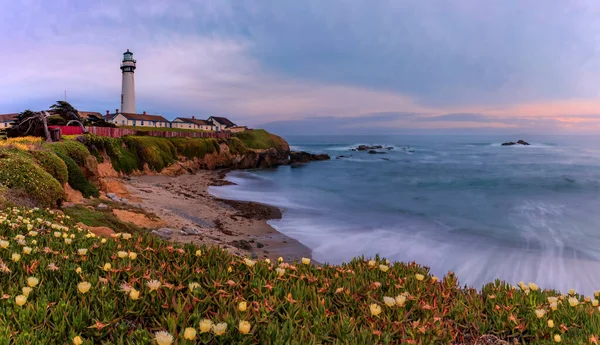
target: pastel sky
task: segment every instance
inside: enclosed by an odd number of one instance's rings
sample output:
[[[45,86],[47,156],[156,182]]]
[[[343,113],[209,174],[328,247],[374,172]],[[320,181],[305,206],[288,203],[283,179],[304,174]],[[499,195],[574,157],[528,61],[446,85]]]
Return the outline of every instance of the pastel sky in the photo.
[[[600,3],[594,0],[425,0],[415,1],[393,0],[301,0],[255,1],[233,0],[107,0],[99,1],[77,0],[0,0],[0,113],[44,109],[67,94],[67,100],[80,110],[105,112],[119,107],[121,88],[120,60],[124,51],[130,48],[138,62],[135,75],[137,110],[172,118],[179,116],[227,116],[237,123],[287,133],[358,133],[399,133],[425,131],[477,133],[497,132],[600,133]]]

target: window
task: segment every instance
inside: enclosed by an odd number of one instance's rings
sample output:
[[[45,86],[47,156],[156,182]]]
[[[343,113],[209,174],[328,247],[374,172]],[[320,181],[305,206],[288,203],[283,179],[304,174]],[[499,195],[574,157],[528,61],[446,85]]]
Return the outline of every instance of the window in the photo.
[[[141,126],[144,126],[144,121],[141,121]]]
[[[122,125],[125,125],[125,120],[122,120]]]
[[[136,120],[131,121],[133,122],[133,126],[136,126]]]

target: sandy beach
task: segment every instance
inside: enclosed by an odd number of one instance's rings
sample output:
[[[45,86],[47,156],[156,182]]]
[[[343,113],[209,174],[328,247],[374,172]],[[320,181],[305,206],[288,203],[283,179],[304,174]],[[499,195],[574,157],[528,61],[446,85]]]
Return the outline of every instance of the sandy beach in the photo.
[[[276,259],[281,256],[287,261],[311,256],[311,250],[299,242],[280,233],[267,224],[267,220],[281,218],[282,214],[278,208],[253,202],[243,202],[220,199],[213,196],[208,192],[208,186],[231,184],[223,179],[227,171],[213,171],[201,170],[194,174],[173,177],[161,175],[142,176],[121,181],[126,187],[130,200],[140,205],[143,209],[156,215],[164,221],[165,227],[174,230],[168,240],[172,242],[217,245],[235,254],[251,257]],[[180,232],[183,227],[190,227],[198,230],[198,234],[190,235]]]

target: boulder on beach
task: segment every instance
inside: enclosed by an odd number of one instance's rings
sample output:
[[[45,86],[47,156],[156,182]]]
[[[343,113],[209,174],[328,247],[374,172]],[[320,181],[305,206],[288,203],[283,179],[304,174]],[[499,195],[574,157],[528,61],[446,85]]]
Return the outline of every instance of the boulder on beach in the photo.
[[[327,154],[313,154],[303,151],[291,151],[290,154],[289,164],[300,163],[306,163],[312,161],[316,161],[329,160],[330,156]]]
[[[371,154],[386,154],[386,152],[382,152],[374,150],[369,150],[368,153]]]
[[[359,151],[367,151],[372,150],[383,149],[383,146],[381,145],[372,146],[366,145],[359,145],[356,149],[352,149],[352,150]]]

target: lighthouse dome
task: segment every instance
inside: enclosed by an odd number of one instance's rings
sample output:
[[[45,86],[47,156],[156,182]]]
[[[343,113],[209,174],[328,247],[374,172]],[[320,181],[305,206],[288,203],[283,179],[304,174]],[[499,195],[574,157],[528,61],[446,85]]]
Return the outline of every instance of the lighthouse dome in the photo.
[[[129,49],[127,49],[127,51],[122,55],[124,55],[123,59],[124,63],[126,61],[131,61],[135,62],[135,60],[133,58],[133,53],[129,51]]]

